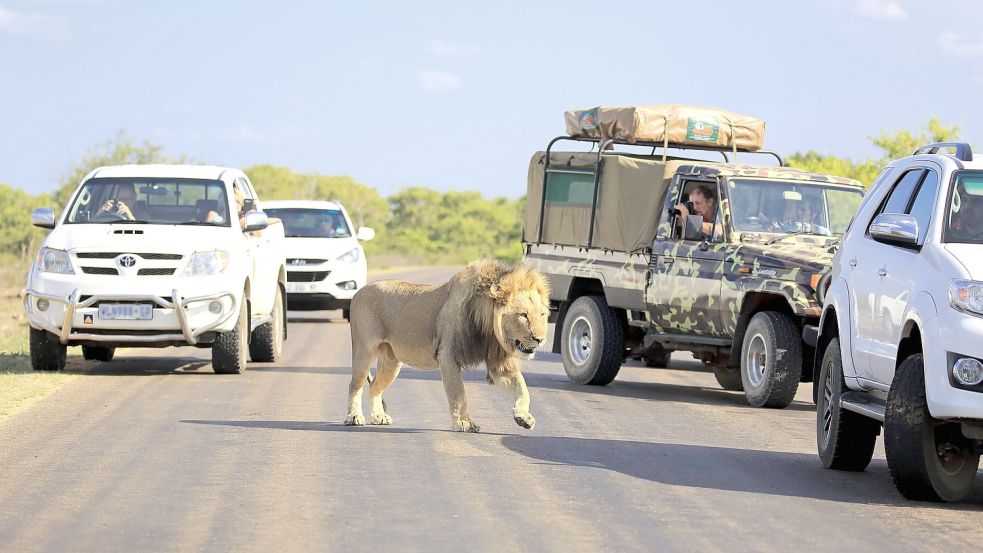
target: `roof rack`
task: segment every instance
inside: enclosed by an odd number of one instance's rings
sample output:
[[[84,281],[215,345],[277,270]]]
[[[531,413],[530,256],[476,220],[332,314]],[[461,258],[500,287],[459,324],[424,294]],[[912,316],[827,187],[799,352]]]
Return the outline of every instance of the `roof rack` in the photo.
[[[617,144],[647,147],[651,147],[653,157],[657,148],[663,148],[663,161],[667,161],[667,148],[712,151],[720,152],[726,164],[731,162],[728,153],[734,153],[736,158],[736,152],[764,154],[774,156],[782,168],[786,166],[785,159],[778,153],[767,150],[761,150],[751,151],[734,148],[686,145],[673,143],[638,141],[634,142],[604,138],[559,136],[550,141],[546,149],[544,160],[543,189],[540,208],[540,217],[538,233],[538,241],[542,243],[544,227],[544,215],[547,193],[547,181],[550,173],[584,174],[593,177],[593,193],[591,215],[589,226],[587,248],[592,247],[602,156],[608,153],[618,153],[607,151],[610,145]],[[577,169],[573,168],[551,168],[550,163],[550,155],[554,144],[560,141],[569,141],[593,143],[597,146],[596,153],[597,157],[592,168]]]
[[[973,154],[971,146],[967,143],[957,142],[941,142],[926,145],[916,149],[912,155],[927,154],[937,154],[944,148],[951,148],[955,149],[955,153],[954,157],[962,161],[968,162],[973,161]],[[951,155],[944,152],[941,152],[945,155]]]

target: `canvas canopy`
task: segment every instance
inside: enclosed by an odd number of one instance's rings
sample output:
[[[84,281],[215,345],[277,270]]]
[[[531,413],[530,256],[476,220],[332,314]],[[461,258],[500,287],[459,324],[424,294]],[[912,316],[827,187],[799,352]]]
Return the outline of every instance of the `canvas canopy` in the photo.
[[[602,158],[600,180],[597,191],[597,206],[591,247],[634,253],[652,244],[663,209],[666,191],[678,161],[665,162],[622,154],[605,154]],[[540,212],[543,196],[545,152],[537,152],[530,161],[523,234],[523,242],[588,247],[588,241],[594,192],[594,174],[551,172],[547,184],[544,214]],[[597,157],[596,153],[553,152],[550,157],[550,170],[592,170]],[[543,219],[542,240],[538,239],[541,218]]]
[[[752,152],[763,148],[765,128],[764,120],[723,110],[677,104],[665,104],[649,106],[603,106],[564,112],[567,134],[574,137],[609,138],[629,143],[642,142],[653,142],[674,145],[714,147]]]

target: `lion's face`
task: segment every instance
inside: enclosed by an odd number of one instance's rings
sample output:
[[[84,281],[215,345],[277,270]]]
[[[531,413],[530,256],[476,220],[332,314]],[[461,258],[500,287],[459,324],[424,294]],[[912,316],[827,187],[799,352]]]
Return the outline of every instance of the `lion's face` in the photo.
[[[514,352],[527,359],[532,358],[534,349],[546,340],[549,312],[548,299],[536,291],[523,291],[514,295],[508,303],[501,310],[502,347],[507,351]]]

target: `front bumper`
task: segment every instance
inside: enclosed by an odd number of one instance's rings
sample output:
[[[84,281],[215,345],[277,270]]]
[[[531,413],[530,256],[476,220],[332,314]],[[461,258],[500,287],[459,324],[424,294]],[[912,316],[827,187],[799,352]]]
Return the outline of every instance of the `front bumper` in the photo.
[[[983,360],[983,318],[945,308],[943,313],[923,323],[922,335],[926,392],[929,410],[933,417],[941,419],[969,419],[983,421],[983,387],[976,389],[967,389],[957,386],[951,374],[951,363],[954,358],[968,356]]]
[[[221,292],[185,298],[177,288],[173,290],[170,298],[152,295],[132,294],[102,294],[90,295],[82,299],[79,289],[75,288],[67,297],[28,289],[24,296],[24,309],[31,326],[53,333],[62,344],[89,342],[129,343],[182,342],[195,346],[202,334],[218,329],[228,322],[239,310],[237,299],[232,292]],[[101,301],[120,302],[141,302],[154,304],[152,318],[148,320],[138,320],[100,319],[98,306]],[[213,301],[219,301],[222,307],[218,314],[210,312],[208,305]],[[49,306],[44,312],[36,306],[39,299],[48,300]]]
[[[329,262],[318,265],[307,265],[302,268],[288,265],[286,289],[291,308],[295,305],[335,305],[334,309],[346,307],[356,292],[367,284],[366,268],[364,263],[355,263]],[[354,281],[354,288],[344,289],[341,284]]]

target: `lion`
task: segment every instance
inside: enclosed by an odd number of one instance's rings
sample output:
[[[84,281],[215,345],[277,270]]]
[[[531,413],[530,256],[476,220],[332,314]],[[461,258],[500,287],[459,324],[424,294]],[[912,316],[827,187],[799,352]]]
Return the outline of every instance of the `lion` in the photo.
[[[530,399],[525,381],[520,371],[520,359],[532,359],[535,350],[546,338],[549,314],[549,286],[541,272],[522,265],[512,266],[496,261],[474,261],[444,284],[425,285],[396,281],[381,281],[368,285],[354,295],[350,309],[353,360],[348,413],[344,424],[360,426],[366,423],[362,410],[362,391],[364,383],[368,382],[371,407],[370,425],[391,425],[393,419],[386,411],[381,395],[397,377],[404,363],[418,369],[439,369],[449,405],[453,430],[478,433],[479,429],[469,414],[461,370],[486,364],[487,381],[510,392],[514,400],[513,417],[518,426],[532,430],[536,421],[529,411]],[[378,358],[375,378],[370,377],[370,364]]]

